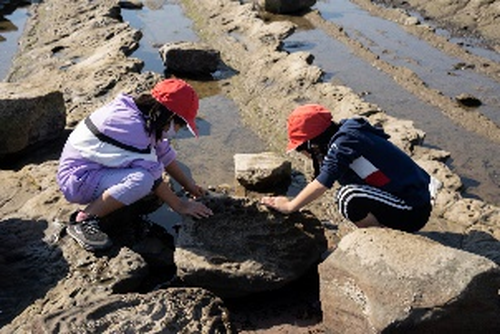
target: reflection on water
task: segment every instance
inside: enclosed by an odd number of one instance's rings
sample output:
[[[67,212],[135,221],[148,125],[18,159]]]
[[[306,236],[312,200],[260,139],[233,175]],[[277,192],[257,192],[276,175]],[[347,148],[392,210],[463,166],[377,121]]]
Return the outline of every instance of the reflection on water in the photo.
[[[28,7],[22,7],[24,8],[19,8],[12,13],[3,17],[0,14],[0,79],[4,80],[10,68],[13,56],[17,50],[17,44],[24,28],[27,17]]]
[[[233,185],[234,179],[234,163],[233,156],[237,153],[257,153],[266,150],[265,146],[258,136],[242,123],[237,106],[230,100],[221,95],[217,95],[204,98],[200,101],[200,107],[197,122],[200,134],[199,138],[195,138],[185,129],[179,132],[173,143],[174,147],[178,152],[178,157],[181,162],[190,168],[194,178],[201,185],[206,187],[211,185],[228,184]]]
[[[462,63],[461,59],[449,56],[446,54],[402,29],[397,23],[372,16],[347,0],[341,1],[336,0],[321,3],[317,5],[322,17],[343,27],[347,33],[355,38],[383,60],[395,66],[399,66],[408,68],[415,72],[430,88],[434,88],[442,92],[447,96],[454,97],[463,93],[471,94],[480,99],[483,103],[477,111],[483,113],[500,127],[500,116],[497,111],[500,107],[500,101],[496,98],[500,93],[500,86],[498,82],[468,69],[463,69],[456,65]]]
[[[182,9],[178,4],[167,2],[160,0],[152,1],[144,1],[145,5],[141,10],[134,10],[122,9],[122,14],[123,20],[127,22],[134,28],[141,31],[143,34],[139,48],[131,55],[144,61],[145,65],[142,71],[150,71],[163,74],[164,68],[158,49],[164,44],[173,42],[184,41],[196,42],[200,39],[192,29],[192,22],[188,18],[184,16]]]
[[[180,131],[173,142],[174,147],[178,150],[178,158],[185,166],[185,171],[192,174],[199,183],[204,186],[224,184],[232,184],[234,176],[234,169],[233,154],[238,153],[249,153],[260,152],[265,149],[264,144],[256,135],[243,125],[237,107],[233,102],[222,95],[218,81],[214,80],[204,81],[185,79],[191,84],[201,98],[197,122],[200,136],[197,140],[185,129]],[[158,73],[164,73],[164,67],[157,49],[163,44],[182,41],[199,41],[198,37],[192,28],[192,21],[184,15],[182,8],[179,4],[159,0],[152,2],[145,1],[145,7],[139,10],[122,10],[122,18],[136,29],[140,30],[143,34],[139,48],[130,56],[142,59],[145,63],[144,71],[150,71]]]

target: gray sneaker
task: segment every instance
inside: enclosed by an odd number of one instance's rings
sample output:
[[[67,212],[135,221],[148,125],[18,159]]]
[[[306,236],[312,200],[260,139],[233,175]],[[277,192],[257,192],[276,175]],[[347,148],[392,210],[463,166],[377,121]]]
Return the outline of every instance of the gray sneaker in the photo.
[[[99,221],[97,217],[92,217],[80,222],[76,222],[72,221],[67,227],[67,233],[81,245],[85,250],[92,251],[103,250],[111,247],[112,243],[107,234],[101,231],[99,225]]]

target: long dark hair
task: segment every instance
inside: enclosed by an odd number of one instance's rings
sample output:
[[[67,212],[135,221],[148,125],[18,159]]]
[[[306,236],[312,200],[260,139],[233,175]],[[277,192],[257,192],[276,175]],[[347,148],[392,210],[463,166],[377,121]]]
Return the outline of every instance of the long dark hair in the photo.
[[[331,122],[331,125],[323,132],[319,135],[303,143],[297,147],[296,151],[304,151],[308,152],[311,156],[313,164],[314,172],[314,179],[319,175],[320,169],[324,159],[328,152],[329,146],[330,141],[333,136],[339,129],[339,125],[335,122]]]
[[[162,138],[162,134],[166,125],[172,120],[177,124],[185,127],[186,123],[182,118],[172,111],[167,108],[156,100],[151,94],[142,94],[134,99],[134,102],[143,115],[145,122],[145,129],[148,134],[155,135],[156,140],[160,140]]]

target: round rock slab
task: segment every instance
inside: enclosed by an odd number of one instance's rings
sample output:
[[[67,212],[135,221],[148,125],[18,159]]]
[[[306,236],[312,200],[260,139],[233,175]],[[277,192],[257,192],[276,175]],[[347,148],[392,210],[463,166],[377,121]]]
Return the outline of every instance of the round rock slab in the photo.
[[[174,257],[178,276],[186,285],[203,287],[214,292],[221,297],[238,297],[258,292],[278,289],[302,276],[312,266],[318,263],[327,246],[321,222],[314,216],[306,211],[285,215],[267,209],[255,200],[222,195],[217,197],[213,195],[203,200],[214,212],[213,216],[200,220],[185,218],[178,236]]]

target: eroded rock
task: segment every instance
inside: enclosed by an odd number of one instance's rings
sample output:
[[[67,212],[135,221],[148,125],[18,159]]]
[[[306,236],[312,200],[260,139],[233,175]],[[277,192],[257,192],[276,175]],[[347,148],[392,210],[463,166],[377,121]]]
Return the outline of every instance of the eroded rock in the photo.
[[[493,262],[484,257],[449,247],[420,236],[387,229],[371,228],[356,230],[342,239],[337,249],[319,266],[321,299],[325,327],[333,333],[397,333],[496,332],[500,330],[500,319],[496,316],[500,310],[498,303],[498,290],[500,286],[500,268]]]
[[[292,172],[291,162],[285,159],[281,156],[272,152],[264,152],[252,154],[234,154],[235,170],[235,177],[238,183],[247,189],[256,191],[269,192],[273,192],[278,188],[282,188],[286,189],[290,183],[291,179],[291,170]]]
[[[228,312],[221,300],[208,291],[197,288],[170,288],[168,289],[155,291],[145,294],[114,295],[104,299],[99,299],[80,306],[47,314],[36,319],[33,324],[32,333],[36,334],[59,333],[124,333],[128,332],[143,333],[233,333]]]
[[[228,196],[205,198],[206,205],[214,211],[214,215],[203,220],[185,219],[177,240],[174,256],[178,276],[186,285],[203,287],[215,292],[222,297],[231,297],[248,295],[253,293],[278,289],[298,278],[319,261],[326,248],[326,241],[320,221],[307,211],[285,215],[270,211],[253,200]]]
[[[211,73],[216,71],[220,61],[220,52],[202,43],[184,42],[174,42],[163,45],[159,50],[160,55],[167,71],[174,73],[197,75],[210,75]]]
[[[59,91],[44,87],[27,84],[20,84],[0,83],[0,155],[16,153],[21,151],[29,146],[46,142],[54,139],[61,135],[66,123],[66,111],[62,93]]]

